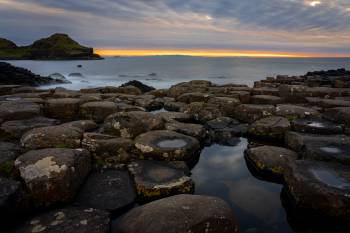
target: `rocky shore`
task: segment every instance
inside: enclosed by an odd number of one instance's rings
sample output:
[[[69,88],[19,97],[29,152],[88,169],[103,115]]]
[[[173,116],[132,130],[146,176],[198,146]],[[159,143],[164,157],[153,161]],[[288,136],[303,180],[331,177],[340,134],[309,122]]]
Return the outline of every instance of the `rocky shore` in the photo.
[[[262,180],[284,184],[283,203],[292,215],[303,215],[336,223],[331,232],[348,232],[350,219],[350,71],[340,70],[312,72],[296,77],[284,76],[270,77],[255,83],[253,87],[235,84],[217,85],[208,81],[196,80],[178,84],[166,89],[154,89],[136,81],[131,82],[120,87],[103,87],[72,91],[61,88],[42,90],[26,86],[0,85],[0,222],[1,232],[72,232],[169,233],[191,232],[196,233],[208,232],[223,233],[239,232],[239,225],[229,205],[219,198],[206,196],[192,195],[196,186],[191,177],[191,169],[200,158],[201,148],[211,144],[231,145],[236,137],[247,137],[250,143],[245,154],[247,164],[253,175]],[[117,222],[111,226],[116,217]]]

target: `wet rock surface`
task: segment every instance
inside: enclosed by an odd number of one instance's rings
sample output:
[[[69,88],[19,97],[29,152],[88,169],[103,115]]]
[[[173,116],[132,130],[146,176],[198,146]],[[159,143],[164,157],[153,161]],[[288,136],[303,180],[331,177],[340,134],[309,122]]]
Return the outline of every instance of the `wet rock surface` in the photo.
[[[342,134],[344,130],[343,129],[342,125],[336,124],[332,122],[323,119],[319,119],[315,118],[317,119],[298,119],[291,122],[291,126],[293,130],[299,132],[303,133],[320,134]]]
[[[90,172],[91,166],[91,162],[90,155],[87,151],[79,149],[43,149],[41,150],[32,150],[18,157],[15,162],[15,166],[19,171],[22,179],[30,196],[33,200],[32,204],[39,207],[44,206],[50,206],[59,203],[64,203],[72,200],[86,176]]]
[[[350,126],[349,122],[350,80],[345,70],[334,71],[310,73],[303,76],[278,76],[255,82],[253,87],[236,84],[217,85],[205,80],[196,80],[175,85],[168,89],[154,90],[138,82],[128,83],[122,87],[109,86],[71,91],[60,87],[54,89],[44,90],[26,86],[10,85],[0,86],[0,172],[1,194],[0,213],[10,213],[0,219],[10,222],[22,232],[30,231],[41,232],[102,232],[109,231],[109,216],[100,218],[100,213],[80,220],[84,211],[99,208],[113,213],[113,219],[139,204],[151,203],[134,209],[116,222],[119,232],[207,232],[235,232],[237,225],[228,214],[216,214],[218,209],[225,209],[219,199],[200,201],[184,198],[177,199],[169,209],[167,198],[161,200],[162,205],[154,204],[157,199],[184,193],[194,193],[219,195],[231,203],[233,208],[238,210],[243,232],[291,232],[283,217],[279,217],[281,184],[285,185],[282,197],[286,194],[298,209],[312,211],[312,215],[323,215],[327,218],[349,222],[348,202]],[[36,212],[45,217],[49,210],[56,214],[64,206],[69,208],[78,204],[83,207],[62,222],[62,213],[38,222],[33,216]],[[310,223],[298,228],[297,232],[318,232],[312,223],[310,214],[306,216]],[[341,223],[334,228],[334,232],[348,232],[340,230]],[[32,219],[31,224],[23,225],[23,219]],[[89,226],[90,217],[98,222]],[[204,167],[200,162],[208,160],[208,164]],[[248,147],[244,158],[242,152]],[[211,154],[206,158],[207,150]]]
[[[134,209],[124,215],[117,226],[118,232],[125,233],[156,233],[167,232],[171,233],[182,232],[189,232],[198,233],[207,231],[208,232],[234,233],[239,231],[238,226],[232,213],[228,205],[222,200],[218,198],[193,195],[179,195],[167,198],[156,201]],[[153,220],[157,218],[157,222]]]
[[[146,161],[137,161],[131,163],[128,167],[130,172],[134,178],[136,189],[138,195],[138,199],[142,201],[146,201],[153,200],[177,194],[188,193],[192,193],[194,189],[194,184],[189,176],[189,171],[187,165],[183,162],[176,161],[172,162]]]
[[[347,166],[322,162],[304,161],[297,161],[290,171],[286,176],[286,184],[289,192],[292,196],[297,206],[307,209],[311,209],[319,212],[327,216],[343,218],[349,218],[350,211],[349,206],[350,176],[350,172]]]
[[[251,148],[246,150],[245,157],[248,163],[254,167],[257,176],[263,179],[271,180],[272,179],[276,181],[283,182],[285,173],[295,161],[298,157],[298,154],[293,151],[289,150],[285,148],[272,146],[258,146],[260,147]]]
[[[101,170],[95,171],[90,174],[85,183],[80,190],[80,192],[77,197],[76,202],[79,206],[104,210],[114,212],[120,211],[127,208],[131,206],[136,198],[136,193],[131,179],[127,171],[111,169],[106,170]]]
[[[188,136],[175,132],[167,130],[159,130],[157,131],[151,131],[147,133],[142,134],[135,138],[135,145],[139,152],[141,158],[148,159],[160,160],[175,161],[173,160],[188,161],[193,159],[198,155],[200,148],[199,142],[195,138]]]

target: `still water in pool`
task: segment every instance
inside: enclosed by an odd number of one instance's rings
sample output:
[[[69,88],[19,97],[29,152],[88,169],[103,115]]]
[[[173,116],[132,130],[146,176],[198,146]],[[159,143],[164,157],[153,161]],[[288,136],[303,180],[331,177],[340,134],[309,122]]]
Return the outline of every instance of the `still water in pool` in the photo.
[[[248,169],[244,157],[244,151],[247,147],[248,143],[247,139],[241,138],[239,143],[235,146],[223,146],[215,144],[203,149],[200,159],[192,171],[192,178],[195,183],[195,194],[209,195],[220,197],[230,204],[237,218],[242,233],[289,233],[293,232],[288,224],[285,211],[281,203],[280,196],[282,185],[267,182],[259,180],[252,175]]]

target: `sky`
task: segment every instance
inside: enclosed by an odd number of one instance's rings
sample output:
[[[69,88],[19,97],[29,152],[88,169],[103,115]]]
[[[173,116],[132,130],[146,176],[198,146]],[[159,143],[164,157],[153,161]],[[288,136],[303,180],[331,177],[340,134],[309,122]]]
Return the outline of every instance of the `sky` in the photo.
[[[329,57],[344,56],[350,57],[350,0],[188,0],[0,0],[0,36],[11,40],[20,45],[29,44],[38,39],[57,32],[66,33],[82,44],[95,48],[97,52],[103,55],[161,55],[172,54],[195,55],[230,56],[325,56]]]

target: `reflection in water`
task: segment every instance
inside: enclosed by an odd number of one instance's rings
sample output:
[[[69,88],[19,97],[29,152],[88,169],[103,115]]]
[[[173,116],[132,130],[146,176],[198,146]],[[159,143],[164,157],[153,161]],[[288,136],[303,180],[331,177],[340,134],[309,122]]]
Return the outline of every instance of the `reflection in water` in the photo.
[[[175,139],[171,140],[164,140],[157,143],[157,147],[158,146],[162,148],[181,148],[187,145],[187,142],[181,139]]]
[[[328,153],[334,154],[338,154],[342,152],[339,148],[333,147],[321,147],[320,149],[325,152]]]
[[[314,176],[316,178],[320,181],[329,186],[338,188],[343,189],[349,187],[350,185],[346,180],[340,177],[334,172],[324,169],[311,169],[311,172]]]
[[[280,193],[282,186],[277,184],[265,182],[257,179],[251,175],[246,165],[244,158],[244,151],[247,147],[248,143],[246,139],[241,138],[239,143],[233,147],[217,145],[213,145],[204,149],[201,155],[200,160],[192,171],[192,178],[195,183],[195,194],[211,195],[220,197],[230,203],[239,222],[242,233],[251,233],[255,232],[264,233],[289,233],[293,232],[288,225],[283,208],[280,201]]]

